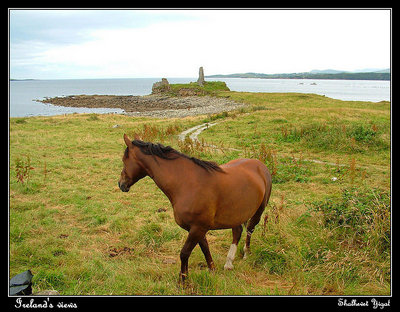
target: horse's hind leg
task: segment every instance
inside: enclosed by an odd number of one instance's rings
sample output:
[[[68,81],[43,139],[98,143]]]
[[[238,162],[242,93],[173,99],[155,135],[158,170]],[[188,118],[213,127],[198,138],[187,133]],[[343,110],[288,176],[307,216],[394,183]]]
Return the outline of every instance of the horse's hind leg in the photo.
[[[233,269],[233,265],[232,263],[234,259],[236,253],[237,247],[239,241],[243,230],[242,225],[239,226],[234,228],[232,228],[233,240],[229,250],[224,268],[225,270],[229,270]]]
[[[259,208],[253,216],[248,222],[247,227],[247,231],[246,240],[244,248],[244,254],[243,259],[247,258],[248,253],[250,253],[250,244],[251,236],[254,230],[255,226],[259,223],[261,216],[264,211],[266,205],[267,204],[263,202]]]

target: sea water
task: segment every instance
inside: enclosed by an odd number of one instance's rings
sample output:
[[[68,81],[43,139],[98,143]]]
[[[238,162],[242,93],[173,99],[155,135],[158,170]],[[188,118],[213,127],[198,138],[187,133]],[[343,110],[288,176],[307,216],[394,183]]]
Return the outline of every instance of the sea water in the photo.
[[[76,79],[54,80],[33,80],[9,81],[9,117],[46,116],[75,113],[122,113],[123,109],[62,107],[36,101],[49,97],[75,95],[145,95],[150,94],[153,83],[162,79],[160,78],[128,78],[124,79]],[[379,101],[390,101],[390,81],[348,80],[321,80],[299,79],[267,79],[245,78],[206,78],[206,80],[219,81],[224,81],[231,91],[258,92],[293,92],[318,94],[333,98],[343,100],[380,102]],[[167,78],[170,83],[184,83],[195,82],[197,78]]]

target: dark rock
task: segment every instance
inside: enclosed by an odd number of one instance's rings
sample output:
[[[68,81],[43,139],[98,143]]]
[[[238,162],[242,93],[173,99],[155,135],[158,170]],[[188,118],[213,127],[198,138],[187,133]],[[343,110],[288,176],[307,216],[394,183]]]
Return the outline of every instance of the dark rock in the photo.
[[[32,287],[31,289],[33,275],[30,270],[21,273],[15,276],[10,280],[9,287],[10,295],[28,295],[32,294]]]

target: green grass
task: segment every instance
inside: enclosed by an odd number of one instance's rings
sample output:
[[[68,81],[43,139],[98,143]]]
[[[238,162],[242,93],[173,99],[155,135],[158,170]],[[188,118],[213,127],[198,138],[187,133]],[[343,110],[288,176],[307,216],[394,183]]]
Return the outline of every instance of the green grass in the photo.
[[[219,81],[205,81],[202,87],[196,83],[198,82],[192,82],[188,84],[170,84],[170,89],[168,94],[172,96],[178,96],[182,94],[182,92],[186,92],[191,95],[214,95],[222,91],[230,91],[225,82]]]
[[[10,118],[10,277],[29,268],[34,275],[34,291],[54,289],[65,295],[389,295],[391,282],[390,263],[390,103],[346,102],[310,94],[276,94],[215,91],[214,95],[227,97],[248,104],[245,108],[233,112],[179,119],[136,118],[114,115],[75,114],[64,116],[20,118]],[[172,146],[195,156],[221,163],[240,157],[255,157],[265,162],[274,176],[270,202],[252,237],[252,252],[246,260],[242,259],[245,234],[240,242],[233,271],[224,271],[223,267],[231,241],[231,230],[213,231],[206,234],[217,269],[209,273],[201,249],[196,246],[189,260],[189,276],[186,288],[177,284],[180,266],[179,253],[188,234],[175,223],[170,202],[149,177],[145,178],[136,184],[129,193],[122,193],[117,185],[122,166],[121,160],[124,149],[123,133]],[[177,141],[177,133],[194,126],[211,120],[219,123],[200,134],[201,143]]]

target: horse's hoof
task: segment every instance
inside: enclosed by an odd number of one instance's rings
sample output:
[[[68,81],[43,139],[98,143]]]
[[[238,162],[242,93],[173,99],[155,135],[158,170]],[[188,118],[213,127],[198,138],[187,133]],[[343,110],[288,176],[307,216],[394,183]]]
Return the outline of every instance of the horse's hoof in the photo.
[[[235,267],[231,264],[225,264],[224,266],[224,270],[231,270]]]
[[[182,286],[185,286],[186,282],[185,282],[187,275],[188,274],[180,273],[179,276],[178,284]]]

